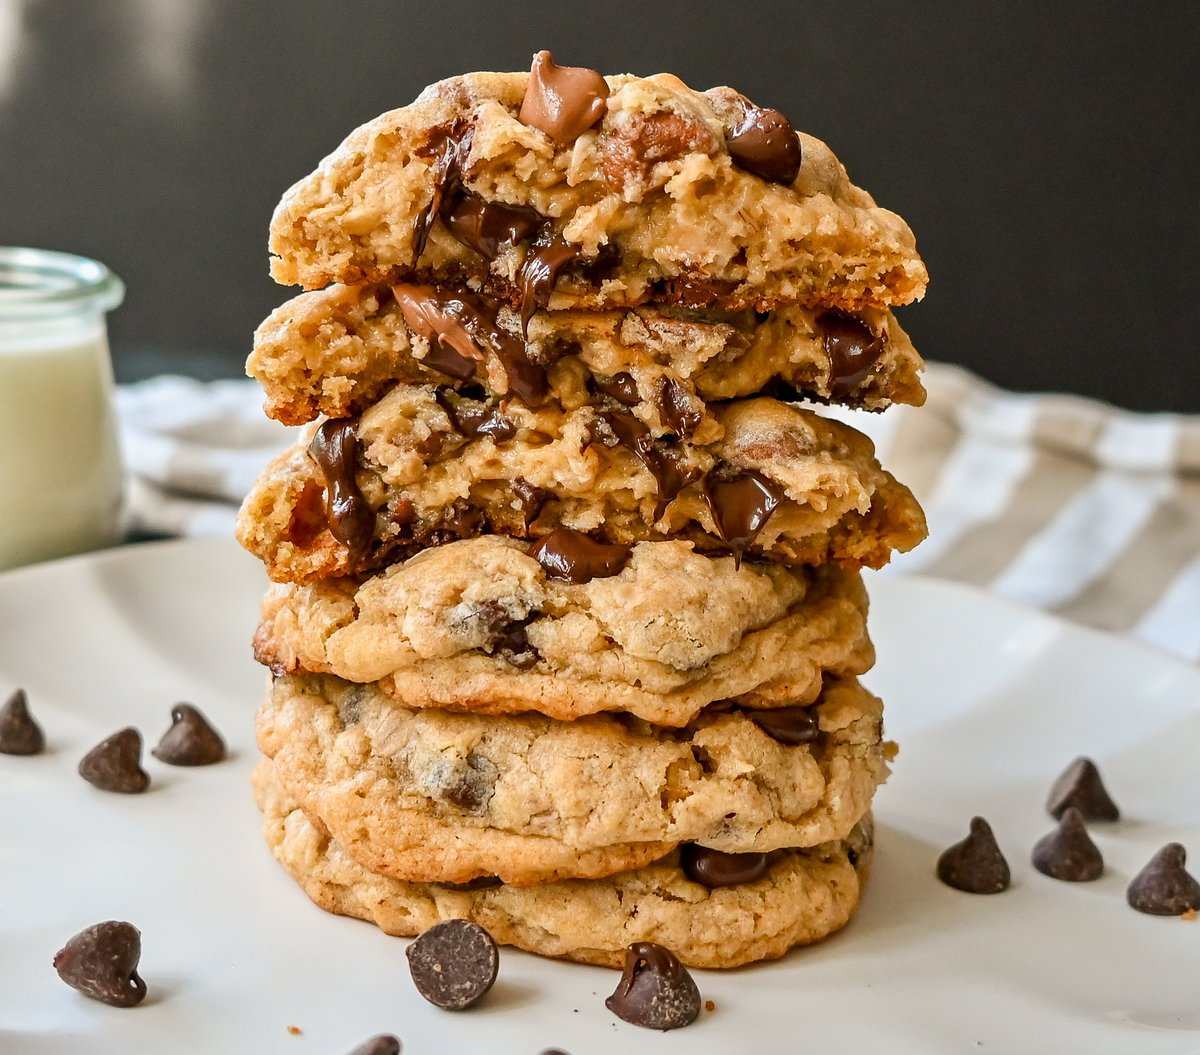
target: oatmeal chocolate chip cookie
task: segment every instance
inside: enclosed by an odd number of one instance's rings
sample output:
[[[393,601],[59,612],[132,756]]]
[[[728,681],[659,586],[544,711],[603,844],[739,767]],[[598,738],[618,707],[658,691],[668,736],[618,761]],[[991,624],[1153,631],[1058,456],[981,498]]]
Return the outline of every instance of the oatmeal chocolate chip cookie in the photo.
[[[670,433],[701,442],[714,438],[713,420],[703,402],[744,397],[766,390],[879,411],[895,403],[920,405],[926,397],[918,376],[924,363],[891,313],[871,308],[854,317],[820,309],[785,307],[763,318],[751,312],[719,312],[665,306],[606,312],[538,312],[529,320],[522,358],[544,374],[548,397],[565,409],[576,409],[604,396],[627,408],[659,437]],[[246,372],[261,382],[267,394],[266,413],[287,424],[304,424],[321,415],[338,418],[357,414],[382,397],[393,383],[478,385],[496,397],[514,393],[513,341],[521,341],[521,319],[516,311],[468,293],[487,323],[480,337],[467,336],[466,357],[426,325],[409,326],[399,302],[387,285],[362,288],[337,285],[299,296],[281,306],[259,327]],[[464,293],[457,288],[428,289],[437,306]]]
[[[274,855],[317,905],[332,912],[373,922],[388,934],[411,937],[443,919],[471,919],[486,928],[496,941],[542,955],[619,968],[629,943],[652,940],[670,948],[689,967],[726,968],[782,956],[789,948],[818,941],[844,926],[856,908],[872,855],[869,816],[843,841],[773,854],[765,875],[750,884],[709,889],[686,878],[674,854],[639,869],[593,880],[565,880],[532,887],[516,887],[506,884],[475,884],[468,888],[393,879],[365,870],[287,798],[277,783],[269,763],[255,773],[256,794],[264,815],[264,836]]]
[[[922,297],[928,277],[907,224],[850,182],[842,165],[823,142],[775,123],[773,149],[763,141],[763,112],[728,87],[696,92],[672,75],[608,77],[602,115],[593,127],[554,135],[527,111],[529,74],[475,73],[433,84],[411,105],[384,114],[355,131],[309,175],[284,194],[271,223],[272,274],[279,282],[313,289],[336,283],[472,280],[530,314],[534,308],[622,308],[652,302],[738,310],[800,304],[853,312],[908,303]]]
[[[882,704],[853,679],[831,680],[808,710],[817,729],[808,743],[789,745],[773,737],[751,712],[721,708],[704,711],[684,729],[664,729],[622,716],[596,715],[565,723],[539,715],[487,716],[404,706],[373,687],[324,676],[276,678],[257,716],[258,741],[291,796],[367,868],[400,878],[462,882],[493,874],[514,885],[607,873],[577,870],[576,861],[603,866],[605,853],[659,856],[680,843],[693,843],[728,854],[754,855],[786,847],[810,846],[843,838],[868,810],[874,791],[886,777],[888,747],[881,742]]]
[[[686,539],[704,552],[750,554],[789,564],[837,563],[848,569],[886,564],[893,550],[909,550],[925,536],[925,519],[910,491],[879,466],[869,439],[847,426],[772,399],[745,400],[713,408],[723,437],[710,444],[659,441],[625,408],[591,406],[572,411],[479,400],[433,386],[399,385],[357,419],[335,419],[314,428],[268,466],[243,504],[237,527],[240,542],[265,563],[272,579],[286,582],[367,573],[434,544],[492,533],[536,539],[563,525],[620,545],[655,539]]]
[[[278,674],[329,673],[357,683],[379,682],[383,691],[410,706],[427,706],[494,714],[533,711],[564,720],[603,711],[630,713],[655,724],[683,727],[711,702],[736,698],[753,707],[811,703],[819,695],[823,674],[862,674],[875,658],[866,630],[866,596],[859,576],[833,567],[795,569],[699,555],[685,542],[639,543],[619,573],[576,584],[554,576],[518,542],[490,535],[427,550],[362,583],[349,578],[273,586],[267,593],[255,642],[256,657]]]

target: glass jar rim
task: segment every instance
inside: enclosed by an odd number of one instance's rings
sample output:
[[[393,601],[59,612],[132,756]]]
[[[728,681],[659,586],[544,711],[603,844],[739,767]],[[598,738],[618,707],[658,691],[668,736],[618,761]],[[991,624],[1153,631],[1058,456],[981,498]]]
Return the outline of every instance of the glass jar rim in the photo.
[[[62,252],[30,248],[0,246],[0,322],[42,320],[108,312],[120,305],[125,297],[125,285],[107,266],[89,258]]]

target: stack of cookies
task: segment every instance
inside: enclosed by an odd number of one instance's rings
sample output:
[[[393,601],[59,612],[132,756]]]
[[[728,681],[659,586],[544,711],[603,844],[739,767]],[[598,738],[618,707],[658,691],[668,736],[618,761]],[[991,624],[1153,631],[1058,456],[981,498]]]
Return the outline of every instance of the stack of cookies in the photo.
[[[272,576],[254,648],[274,677],[258,716],[257,792],[272,852],[318,905],[411,936],[448,917],[475,920],[499,940],[545,955],[619,967],[629,943],[654,940],[694,967],[728,967],[779,955],[844,926],[856,906],[871,856],[870,805],[892,752],[882,737],[881,703],[856,680],[873,664],[860,572],[921,541],[925,521],[911,493],[879,466],[867,438],[796,403],[803,400],[868,408],[923,401],[920,358],[888,309],[921,296],[927,277],[906,224],[852,184],[828,147],[726,87],[697,93],[672,76],[615,77],[558,65],[543,51],[528,74],[470,74],[431,86],[414,103],[365,124],[283,198],[271,226],[274,277],[307,288],[260,326],[248,371],[265,386],[269,415],[306,432],[266,470],[241,511],[238,536]]]

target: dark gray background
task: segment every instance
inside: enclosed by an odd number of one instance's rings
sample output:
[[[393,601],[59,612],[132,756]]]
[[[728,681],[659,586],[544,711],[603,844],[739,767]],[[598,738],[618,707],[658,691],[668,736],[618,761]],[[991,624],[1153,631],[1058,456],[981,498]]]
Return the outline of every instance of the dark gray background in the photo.
[[[963,363],[1014,389],[1067,389],[1142,409],[1200,410],[1200,369],[1192,306],[1198,271],[1197,9],[1191,4],[1011,3],[650,3],[318,2],[314,0],[0,0],[20,21],[23,36],[7,89],[0,85],[0,242],[68,249],[98,256],[127,280],[130,297],[112,323],[118,375],[126,379],[168,369],[208,376],[239,374],[254,325],[288,294],[267,279],[266,227],[278,196],[358,123],[412,98],[425,83],[465,69],[524,69],[533,50],[549,46],[560,61],[613,72],[673,70],[698,88],[728,82],[833,145],[855,180],[910,221],[933,276],[928,297],[901,317],[926,357]]]

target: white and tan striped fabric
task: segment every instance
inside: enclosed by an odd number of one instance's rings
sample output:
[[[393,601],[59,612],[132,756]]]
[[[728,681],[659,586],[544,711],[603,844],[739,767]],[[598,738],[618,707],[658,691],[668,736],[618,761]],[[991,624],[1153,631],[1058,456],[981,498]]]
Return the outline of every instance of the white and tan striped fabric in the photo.
[[[932,363],[925,378],[930,397],[924,408],[897,407],[882,415],[826,410],[873,436],[882,463],[913,489],[927,510],[931,536],[918,550],[898,558],[884,574],[917,573],[961,581],[1090,625],[1143,640],[1194,661],[1200,660],[1200,417],[1134,414],[1076,397],[1009,394],[956,367]],[[178,378],[158,378],[119,390],[118,403],[130,476],[130,509],[135,530],[166,534],[230,534],[236,505],[270,455],[289,441],[289,431],[262,417],[258,389],[250,382],[199,383]]]

